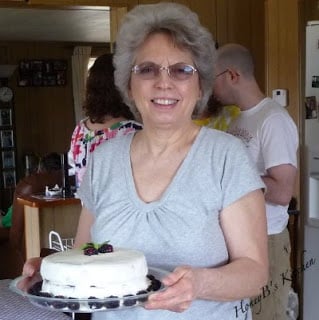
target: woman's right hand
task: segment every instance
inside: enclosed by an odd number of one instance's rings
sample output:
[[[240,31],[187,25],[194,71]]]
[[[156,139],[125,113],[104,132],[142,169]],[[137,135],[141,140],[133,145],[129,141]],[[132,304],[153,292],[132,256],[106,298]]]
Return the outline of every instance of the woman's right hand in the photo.
[[[40,257],[33,257],[35,258],[31,258],[26,261],[23,267],[22,275],[29,277],[33,277],[36,273],[40,271],[41,261],[42,263],[42,258]]]

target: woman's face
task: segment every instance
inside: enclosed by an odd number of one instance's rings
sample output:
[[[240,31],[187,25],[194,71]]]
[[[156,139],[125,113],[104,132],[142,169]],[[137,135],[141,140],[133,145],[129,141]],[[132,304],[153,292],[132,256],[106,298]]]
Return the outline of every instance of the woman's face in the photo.
[[[194,72],[189,68],[185,69],[192,74],[180,80],[168,75],[167,69],[160,70],[156,76],[150,77],[144,75],[149,72],[148,65],[152,68],[157,66],[166,67],[181,63],[195,67],[191,53],[186,50],[182,50],[175,45],[167,34],[161,33],[150,35],[136,53],[135,65],[142,66],[142,74],[132,72],[129,91],[131,99],[135,102],[136,106],[142,117],[145,128],[148,124],[156,127],[171,126],[181,126],[191,121],[191,117],[197,101],[201,96],[198,72]],[[147,71],[144,74],[143,70]]]

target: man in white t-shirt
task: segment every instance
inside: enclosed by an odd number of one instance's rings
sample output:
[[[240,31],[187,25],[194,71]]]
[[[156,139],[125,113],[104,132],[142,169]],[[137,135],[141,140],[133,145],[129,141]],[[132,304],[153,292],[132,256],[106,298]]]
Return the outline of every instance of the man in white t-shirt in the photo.
[[[228,44],[218,48],[218,57],[216,63],[217,74],[215,80],[213,89],[215,97],[222,103],[226,105],[235,104],[240,108],[241,113],[230,125],[227,131],[241,139],[245,145],[261,176],[266,186],[265,194],[268,231],[268,238],[270,273],[268,285],[261,290],[260,296],[251,299],[253,319],[264,320],[287,320],[286,310],[288,303],[288,294],[291,286],[290,245],[289,234],[287,229],[288,219],[288,206],[294,191],[297,167],[298,131],[294,122],[285,109],[272,99],[265,96],[258,86],[254,74],[254,64],[250,52],[243,46],[236,44]]]

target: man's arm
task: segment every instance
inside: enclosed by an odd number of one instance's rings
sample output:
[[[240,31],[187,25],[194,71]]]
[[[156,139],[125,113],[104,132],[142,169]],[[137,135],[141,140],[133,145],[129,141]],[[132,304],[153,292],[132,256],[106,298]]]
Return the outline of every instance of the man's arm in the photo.
[[[280,205],[284,206],[288,205],[293,195],[294,190],[295,186],[295,182],[297,173],[297,168],[290,164],[284,164],[272,167],[267,170],[267,175],[261,176],[267,188],[266,190],[265,197],[266,201],[271,203]]]

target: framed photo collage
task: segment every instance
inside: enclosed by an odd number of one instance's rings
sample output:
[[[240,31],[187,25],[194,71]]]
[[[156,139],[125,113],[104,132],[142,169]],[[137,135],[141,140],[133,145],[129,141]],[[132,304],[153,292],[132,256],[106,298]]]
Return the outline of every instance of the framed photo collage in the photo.
[[[18,86],[23,87],[27,87],[34,86],[36,87],[43,86],[47,87],[52,86],[65,86],[67,81],[67,60],[61,60],[47,59],[45,60],[37,59],[35,60],[21,60],[19,63],[19,69]]]
[[[0,100],[0,174],[1,172],[0,181],[0,189],[14,188],[16,184],[16,155],[15,134],[14,129],[13,108],[13,104],[6,101],[5,102]]]

